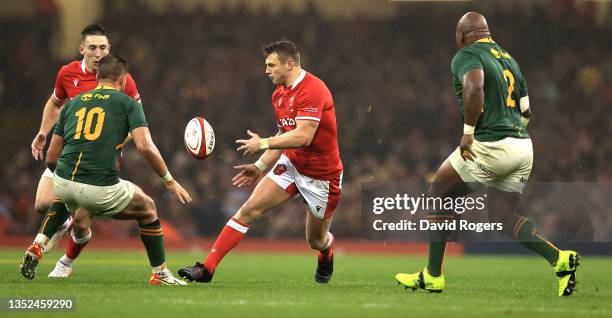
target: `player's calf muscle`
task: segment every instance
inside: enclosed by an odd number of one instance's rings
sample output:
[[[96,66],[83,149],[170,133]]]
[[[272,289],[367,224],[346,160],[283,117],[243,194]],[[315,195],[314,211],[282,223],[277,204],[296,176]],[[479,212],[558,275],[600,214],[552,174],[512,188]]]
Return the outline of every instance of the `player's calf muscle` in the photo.
[[[37,190],[35,201],[35,209],[38,213],[43,215],[46,214],[51,204],[54,197],[53,184],[52,178],[42,177],[39,183]]]
[[[91,218],[85,210],[80,209],[75,212],[74,217],[73,233],[77,237],[84,237],[89,233],[89,229],[91,225]]]
[[[148,224],[157,221],[158,217],[155,204],[152,198],[146,195],[141,196],[142,202],[142,211],[137,211],[136,215],[137,221],[138,219],[139,224]]]
[[[237,219],[241,222],[248,224],[252,223],[254,221],[263,215],[266,212],[261,208],[259,208],[257,204],[252,201],[254,200],[249,199],[243,205],[234,216]]]
[[[137,220],[139,224],[147,224],[156,221],[158,217],[155,204],[152,198],[145,194],[140,188],[136,188],[134,195],[131,202],[123,211],[113,216],[114,219],[123,220]]]
[[[35,209],[39,214],[44,215],[45,215],[49,208],[51,203],[51,201],[46,198],[40,198],[39,200],[38,196],[35,201]]]

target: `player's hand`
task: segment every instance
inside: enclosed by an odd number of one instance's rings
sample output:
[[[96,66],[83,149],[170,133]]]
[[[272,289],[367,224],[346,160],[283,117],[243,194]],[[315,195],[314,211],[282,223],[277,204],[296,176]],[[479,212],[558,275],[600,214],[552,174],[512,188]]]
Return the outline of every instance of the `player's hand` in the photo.
[[[467,135],[464,134],[461,140],[460,145],[460,152],[461,156],[464,160],[469,160],[473,161],[477,157],[475,153],[473,152],[471,148],[474,140],[474,138],[473,134]]]
[[[44,154],[43,152],[46,141],[46,134],[42,132],[39,132],[35,137],[32,142],[31,146],[32,154],[35,160],[40,160],[44,159]]]
[[[164,182],[164,184],[167,189],[175,194],[179,200],[183,204],[192,202],[192,200],[189,194],[176,180],[172,179],[172,180],[168,182]]]
[[[243,155],[251,154],[252,155],[257,153],[261,150],[260,147],[260,143],[261,137],[257,134],[248,130],[247,129],[247,133],[251,138],[247,140],[243,139],[241,139],[234,141],[238,144],[241,144],[241,146],[237,148],[237,151],[243,151]]]
[[[238,188],[250,185],[257,180],[259,176],[262,172],[255,164],[246,164],[244,165],[233,166],[235,170],[236,169],[241,170],[237,175],[232,178],[233,186]]]

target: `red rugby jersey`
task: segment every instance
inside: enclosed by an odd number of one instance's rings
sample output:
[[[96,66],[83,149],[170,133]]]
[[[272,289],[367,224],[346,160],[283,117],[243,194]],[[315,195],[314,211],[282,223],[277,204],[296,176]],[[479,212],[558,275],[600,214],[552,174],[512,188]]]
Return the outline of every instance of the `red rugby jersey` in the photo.
[[[61,67],[57,75],[53,95],[56,100],[63,103],[68,98],[72,98],[79,94],[96,88],[97,84],[96,74],[88,71],[85,66],[84,60],[79,61],[74,61]],[[136,101],[141,102],[139,93],[135,83],[130,74],[128,73],[124,93]]]
[[[332,95],[323,81],[306,71],[302,70],[299,76],[290,88],[279,84],[272,95],[272,102],[276,117],[277,125],[284,133],[296,129],[296,120],[310,120],[319,122],[319,126],[313,137],[311,144],[307,147],[291,149],[287,149],[283,152],[291,161],[301,174],[320,180],[329,180],[339,175],[344,169],[340,158],[337,137],[337,129],[334,105]]]

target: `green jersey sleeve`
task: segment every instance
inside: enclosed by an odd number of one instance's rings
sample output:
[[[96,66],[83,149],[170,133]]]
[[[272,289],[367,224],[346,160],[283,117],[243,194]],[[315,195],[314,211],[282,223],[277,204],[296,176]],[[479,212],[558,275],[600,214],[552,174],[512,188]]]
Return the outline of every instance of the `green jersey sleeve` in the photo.
[[[468,71],[476,69],[483,69],[479,56],[472,52],[468,50],[460,50],[454,57],[451,63],[451,69],[453,74],[461,81],[463,77]]]
[[[131,131],[136,128],[141,127],[146,127],[148,126],[143,109],[142,104],[141,104],[133,100],[130,106],[129,106],[127,111],[128,115],[129,129]]]

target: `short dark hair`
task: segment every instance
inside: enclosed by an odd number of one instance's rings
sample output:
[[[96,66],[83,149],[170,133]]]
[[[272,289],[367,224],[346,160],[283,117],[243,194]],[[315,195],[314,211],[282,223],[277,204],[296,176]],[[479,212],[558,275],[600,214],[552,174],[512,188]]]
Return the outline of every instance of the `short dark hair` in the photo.
[[[113,54],[109,54],[101,59],[98,63],[97,77],[98,81],[104,79],[108,79],[113,81],[117,81],[123,75],[127,73],[127,63],[124,59],[117,55]]]
[[[104,27],[98,24],[91,24],[84,27],[81,33],[81,39],[84,40],[87,36],[92,35],[100,35],[107,36],[107,33]]]
[[[282,63],[288,60],[286,59],[292,58],[299,66],[300,62],[300,54],[296,45],[294,42],[287,40],[279,40],[281,41],[272,42],[265,44],[262,48],[262,52],[266,58],[273,53],[277,53]]]

